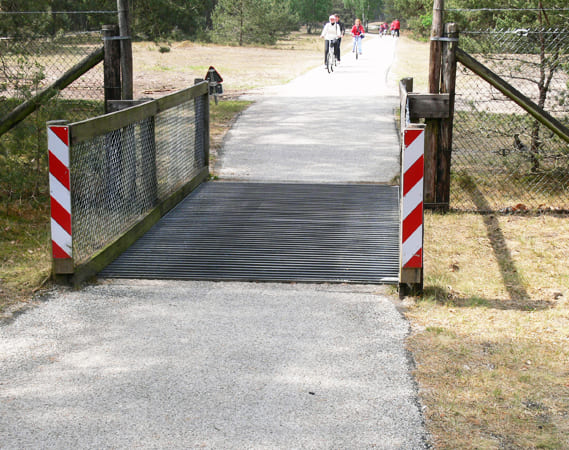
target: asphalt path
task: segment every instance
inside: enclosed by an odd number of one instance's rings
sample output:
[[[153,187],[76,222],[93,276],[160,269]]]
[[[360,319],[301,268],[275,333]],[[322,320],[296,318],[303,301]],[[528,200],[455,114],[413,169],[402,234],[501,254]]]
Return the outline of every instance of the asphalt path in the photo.
[[[404,342],[410,330],[387,287],[356,285],[192,282],[179,281],[103,280],[77,291],[58,289],[42,297],[38,305],[0,325],[0,449],[54,448],[131,448],[308,449],[426,448],[428,440]],[[371,150],[361,147],[352,154],[362,175],[368,165],[377,164]],[[329,166],[313,172],[319,182],[338,181]],[[347,74],[350,61],[345,57],[345,64],[333,76],[339,78]],[[228,164],[233,152],[230,146],[225,152],[225,170],[239,167]],[[250,165],[247,173],[252,177],[267,173]],[[364,47],[364,57],[371,57],[372,43]],[[370,178],[378,177],[376,169],[368,171]],[[295,81],[282,90],[293,89]],[[302,123],[311,123],[310,115]]]
[[[398,103],[397,90],[387,85],[387,76],[395,51],[395,39],[370,36],[364,39],[363,54],[357,61],[350,51],[342,57],[341,65],[330,75],[322,65],[285,85],[270,89],[241,115],[226,137],[216,171],[221,178],[262,181],[319,182],[365,182],[390,183],[399,173],[399,151],[394,116]]]

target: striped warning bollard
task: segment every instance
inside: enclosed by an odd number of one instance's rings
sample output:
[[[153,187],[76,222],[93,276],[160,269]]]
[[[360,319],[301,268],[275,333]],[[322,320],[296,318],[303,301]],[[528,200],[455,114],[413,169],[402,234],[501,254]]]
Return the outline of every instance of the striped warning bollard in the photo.
[[[415,128],[409,127],[404,130],[404,143],[402,163],[402,197],[401,218],[402,222],[401,233],[401,271],[400,282],[414,284],[422,284],[423,252],[423,191],[424,169],[424,128]]]
[[[49,160],[49,178],[51,205],[51,229],[53,266],[55,274],[66,274],[73,273],[71,194],[70,175],[69,128],[60,121],[49,122],[47,127]]]

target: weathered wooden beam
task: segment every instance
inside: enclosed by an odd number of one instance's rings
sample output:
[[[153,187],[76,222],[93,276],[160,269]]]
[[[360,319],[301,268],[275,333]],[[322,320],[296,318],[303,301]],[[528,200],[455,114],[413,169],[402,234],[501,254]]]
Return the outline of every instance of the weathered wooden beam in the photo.
[[[443,65],[441,73],[441,92],[446,93],[449,97],[449,102],[448,109],[449,115],[441,120],[441,131],[437,163],[437,172],[436,201],[439,205],[439,210],[448,211],[450,204],[451,162],[454,112],[457,62],[456,61],[456,50],[458,46],[458,29],[457,25],[453,23],[445,24],[445,36],[450,39],[443,42]]]
[[[412,92],[413,88],[413,78],[404,78],[400,80],[399,88],[400,108],[400,130],[404,130],[406,123],[407,105],[407,101],[408,93]]]
[[[430,47],[429,74],[429,93],[439,93],[440,86],[441,66],[441,59],[442,43],[438,38],[443,37],[443,20],[444,0],[433,0],[433,14],[431,34]]]
[[[425,162],[424,195],[425,203],[434,203],[436,200],[436,177],[437,157],[440,128],[440,119],[432,119],[430,118],[425,120],[426,126],[424,164]],[[429,93],[436,94],[440,93],[441,60],[442,44],[440,40],[443,34],[443,20],[444,0],[433,0],[433,16],[430,45],[429,76],[428,83]]]
[[[71,140],[73,145],[88,139],[105,134],[109,132],[123,128],[135,122],[141,121],[160,112],[181,104],[201,95],[206,95],[208,92],[208,82],[202,82],[202,83],[164,97],[123,110],[108,114],[84,121],[71,124],[72,129]]]
[[[122,95],[122,100],[133,100],[133,69],[132,46],[132,40],[130,31],[129,3],[128,0],[117,0],[118,17],[121,40],[120,39],[121,55]]]
[[[107,105],[108,113],[119,111],[135,106],[146,103],[153,100],[152,98],[144,99],[130,100],[110,100]]]
[[[421,118],[433,119],[448,118],[449,116],[449,94],[432,94],[408,93],[409,107],[409,113],[412,121]]]
[[[10,113],[0,120],[0,136],[12,128],[23,120],[51,98],[58,94],[59,92],[103,60],[104,52],[103,47],[100,47],[82,60],[66,72],[57,80],[53,84],[41,91],[33,97],[17,107]]]
[[[115,25],[104,25],[102,30],[104,45],[104,86],[105,108],[105,113],[112,112],[109,108],[109,102],[115,100],[121,100],[120,58],[120,43],[116,38],[118,34],[118,27]]]
[[[486,81],[507,97],[524,109],[538,121],[553,132],[563,140],[569,143],[569,128],[556,119],[519,91],[470,55],[458,47],[456,53],[456,57],[459,62]]]

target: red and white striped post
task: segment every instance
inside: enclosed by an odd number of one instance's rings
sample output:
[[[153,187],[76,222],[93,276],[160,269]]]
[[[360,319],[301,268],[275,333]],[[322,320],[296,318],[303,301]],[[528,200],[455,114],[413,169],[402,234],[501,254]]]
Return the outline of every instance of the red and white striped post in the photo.
[[[68,274],[73,273],[74,269],[72,243],[72,221],[71,198],[70,162],[69,139],[69,128],[64,121],[50,121],[47,125],[49,160],[49,178],[51,205],[51,227],[53,270],[55,274]]]
[[[421,125],[411,125],[405,129],[403,134],[402,177],[401,181],[402,191],[401,220],[401,262],[400,283],[422,288],[423,276],[423,205],[424,165],[425,130]]]

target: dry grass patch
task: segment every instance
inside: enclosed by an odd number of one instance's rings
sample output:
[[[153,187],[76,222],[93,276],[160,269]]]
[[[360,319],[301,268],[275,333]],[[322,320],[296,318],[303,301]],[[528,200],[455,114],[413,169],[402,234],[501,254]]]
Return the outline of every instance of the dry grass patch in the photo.
[[[224,79],[224,90],[231,97],[244,92],[285,83],[318,65],[323,57],[323,44],[319,34],[308,35],[303,33],[294,33],[290,38],[280,41],[273,47],[226,46],[195,43],[187,41],[172,43],[169,52],[160,52],[161,45],[148,42],[135,43],[133,47],[135,97],[162,95],[192,85],[195,78],[204,78],[210,65],[214,66]]]
[[[420,394],[426,409],[427,422],[438,448],[569,448],[569,269],[566,264],[569,247],[569,216],[506,216],[467,214],[427,214],[425,221],[425,298],[413,304],[407,313],[414,331],[408,343],[417,363],[415,375],[420,385]]]
[[[421,42],[415,41],[402,35],[398,40],[395,57],[391,69],[389,76],[390,83],[398,85],[401,78],[412,77],[414,81],[413,91],[424,93],[428,92],[428,75],[429,53],[429,44],[425,42]]]

